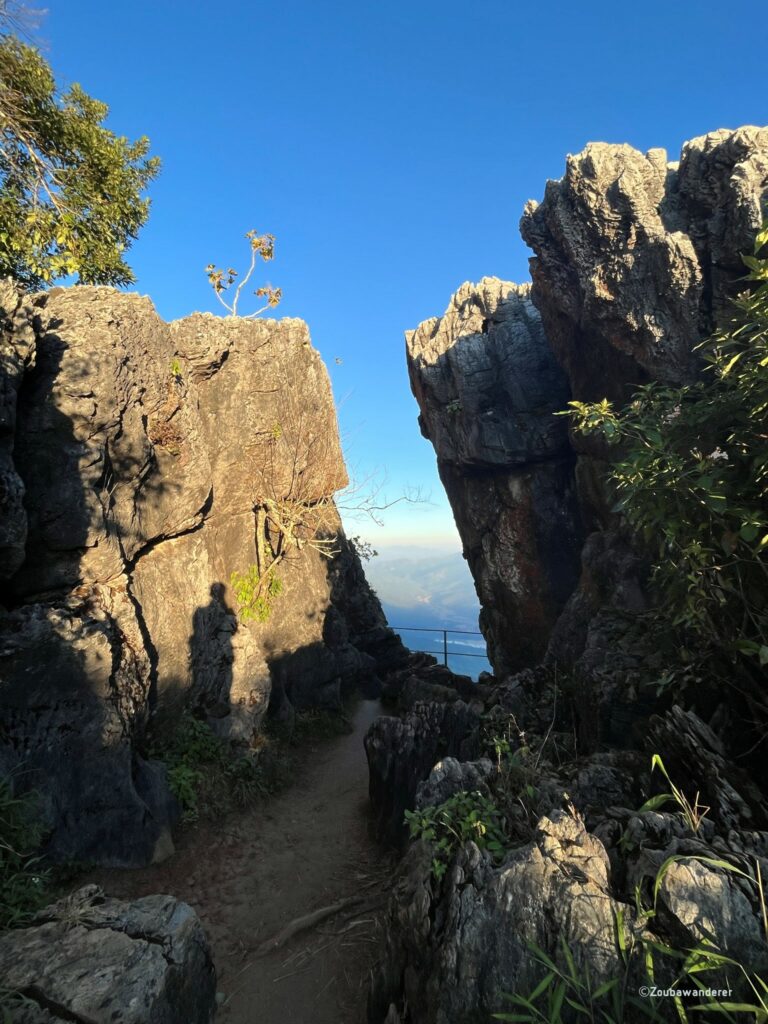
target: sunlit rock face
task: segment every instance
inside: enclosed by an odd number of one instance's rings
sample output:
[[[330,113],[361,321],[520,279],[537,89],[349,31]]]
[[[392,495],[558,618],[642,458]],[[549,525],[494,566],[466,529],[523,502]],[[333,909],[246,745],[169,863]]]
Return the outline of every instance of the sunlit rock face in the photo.
[[[768,200],[768,128],[743,127],[735,131],[720,130],[685,143],[678,163],[669,163],[663,149],[641,153],[627,145],[589,144],[581,154],[568,157],[564,178],[547,184],[542,204],[529,203],[521,222],[521,233],[536,255],[531,260],[532,294],[549,342],[566,374],[574,399],[590,401],[606,397],[621,404],[639,384],[652,380],[675,384],[694,379],[702,367],[695,347],[711,332],[739,288],[745,270],[740,254],[750,252]],[[613,502],[605,488],[604,446],[592,438],[575,435],[570,439],[577,456],[578,503],[588,539],[583,548],[581,580],[555,630],[549,648],[549,659],[571,665],[578,660],[590,679],[589,705],[610,708],[615,688],[622,685],[624,667],[615,663],[615,618],[643,610],[643,571],[611,510]]]
[[[245,321],[198,314],[172,324],[161,321],[148,298],[104,288],[55,289],[26,303],[9,291],[5,303],[0,432],[0,471],[4,485],[0,517],[0,563],[5,611],[0,613],[0,700],[4,729],[0,736],[0,771],[23,765],[30,785],[41,792],[54,855],[108,863],[144,863],[168,851],[167,825],[172,811],[161,771],[138,754],[148,721],[170,724],[182,705],[192,706],[220,735],[247,742],[268,711],[315,705],[337,707],[342,686],[376,670],[376,658],[392,647],[383,616],[342,534],[330,559],[310,544],[298,544],[279,569],[283,587],[267,622],[240,622],[230,579],[257,561],[256,507],[265,499],[297,494],[303,504],[326,499],[347,482],[328,375],[302,320]],[[341,527],[332,506],[325,517],[332,533]]]
[[[543,654],[551,628],[578,579],[579,519],[574,499],[573,456],[569,448],[565,422],[554,414],[568,403],[568,384],[547,343],[538,312],[530,300],[530,288],[486,277],[477,285],[464,284],[452,298],[444,316],[426,321],[407,335],[407,356],[412,389],[419,403],[421,430],[435,447],[441,479],[447,491],[482,607],[481,623],[496,673],[502,675],[536,662]]]
[[[752,239],[762,219],[761,206],[768,179],[768,128],[745,127],[733,132],[722,129],[684,144],[679,163],[668,163],[665,151],[657,148],[644,154],[627,145],[590,144],[579,154],[567,158],[564,178],[548,182],[542,203],[529,202],[521,223],[521,234],[536,255],[531,261],[533,300],[540,311],[547,337],[567,373],[575,398],[622,398],[637,384],[650,379],[676,383],[690,378],[698,370],[694,344],[710,331],[744,269],[739,254],[751,251]]]

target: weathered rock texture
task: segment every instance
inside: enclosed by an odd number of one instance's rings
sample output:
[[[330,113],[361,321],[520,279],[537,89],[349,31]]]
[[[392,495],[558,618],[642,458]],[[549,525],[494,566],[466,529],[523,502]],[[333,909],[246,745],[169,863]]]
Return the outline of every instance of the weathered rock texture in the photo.
[[[424,846],[415,845],[404,862],[392,900],[388,950],[375,976],[369,1002],[369,1022],[381,1024],[390,1005],[408,1005],[408,1020],[425,1024],[481,1024],[505,1008],[504,992],[530,992],[541,977],[526,945],[531,941],[541,948],[552,947],[552,936],[561,936],[583,967],[587,950],[595,987],[618,973],[618,954],[612,939],[617,905],[608,892],[608,856],[599,840],[585,832],[581,824],[559,811],[540,821],[533,841],[510,854],[497,870],[472,842],[463,846],[439,889],[431,878],[431,853]]]
[[[487,277],[477,287],[465,283],[452,298],[444,317],[427,321],[407,335],[408,362],[412,389],[419,403],[421,432],[434,443],[441,479],[447,491],[482,607],[481,624],[496,673],[502,675],[536,661],[543,653],[551,628],[577,580],[579,527],[574,497],[573,456],[569,449],[565,422],[554,415],[568,400],[568,385],[549,348],[528,288]]]
[[[6,993],[13,992],[12,1019],[16,1024],[176,1024],[208,1024],[213,1020],[215,1005],[215,973],[204,931],[192,908],[168,896],[148,896],[128,904],[105,896],[96,886],[88,886],[41,912],[33,926],[0,935],[0,982]]]
[[[481,619],[497,677],[529,664],[482,697],[477,754],[496,756],[490,773],[479,773],[463,751],[431,769],[410,753],[411,737],[430,734],[455,703],[416,704],[402,722],[378,726],[371,789],[383,811],[441,801],[458,787],[489,793],[503,813],[508,853],[496,865],[471,842],[456,850],[441,881],[431,873],[432,849],[416,845],[407,853],[390,904],[386,948],[376,971],[370,1001],[370,1024],[479,1024],[505,1008],[503,992],[529,993],[545,972],[525,951],[529,939],[566,968],[561,939],[594,982],[623,975],[616,944],[616,913],[641,937],[642,927],[679,951],[707,941],[759,974],[768,966],[757,873],[768,871],[768,804],[753,762],[735,760],[727,739],[746,722],[735,713],[728,732],[728,700],[711,707],[697,691],[695,707],[678,707],[647,684],[664,670],[664,652],[654,649],[641,613],[648,608],[647,567],[608,499],[603,446],[567,435],[556,413],[571,399],[624,401],[643,381],[686,382],[700,371],[695,345],[711,330],[742,275],[741,252],[749,251],[768,202],[768,128],[715,132],[686,144],[679,164],[670,164],[660,149],[644,155],[627,146],[593,144],[568,161],[563,180],[548,183],[542,205],[529,204],[520,226],[532,250],[533,290],[490,279],[460,288],[442,319],[427,321],[407,336],[409,369],[423,433],[432,441],[483,608]],[[709,810],[702,820],[663,800],[655,811],[634,811],[668,783],[648,770],[652,753],[661,754],[671,779]],[[636,893],[657,914],[636,918]],[[671,982],[679,965],[662,966],[659,982]],[[677,1018],[670,1001],[657,1007],[663,1020]],[[627,1006],[622,1020],[645,1019],[638,1009]],[[626,990],[636,992],[643,979],[631,975]],[[425,743],[435,758],[449,752]]]
[[[402,844],[406,836],[404,812],[413,809],[419,784],[426,780],[435,764],[443,758],[458,758],[468,761],[477,755],[479,747],[479,715],[477,710],[460,700],[449,702],[415,704],[414,710],[403,717],[380,717],[372,724],[365,738],[365,747],[369,768],[369,790],[377,834],[382,841],[395,846]]]
[[[638,384],[650,380],[677,383],[692,379],[700,370],[696,346],[712,329],[743,277],[742,253],[750,250],[768,198],[768,127],[714,132],[685,144],[678,164],[668,163],[662,149],[642,154],[630,147],[594,144],[568,160],[564,178],[548,184],[542,204],[529,203],[521,223],[522,235],[534,251],[532,299],[540,311],[547,338],[566,373],[574,399],[625,401]],[[628,618],[645,609],[644,567],[610,508],[601,443],[578,435],[570,439],[575,452],[578,504],[587,537],[581,553],[581,579],[551,637],[548,660],[575,669],[585,679],[580,702],[591,711],[582,715],[582,737],[587,746],[616,741],[616,733],[628,724],[611,725],[617,698],[637,702],[634,680],[640,659],[648,665],[660,653],[643,649],[641,639],[619,644]]]
[[[567,437],[563,421],[552,416],[572,398],[624,400],[638,384],[653,379],[679,383],[697,374],[696,344],[709,332],[743,273],[740,253],[749,250],[768,195],[768,128],[717,131],[685,144],[679,164],[669,163],[662,149],[643,154],[626,145],[590,144],[582,153],[568,158],[564,179],[548,183],[542,204],[528,203],[520,228],[536,256],[531,261],[533,289],[486,278],[478,286],[462,285],[442,318],[429,320],[407,335],[408,365],[423,432],[432,442],[483,609],[481,621],[498,676],[536,662],[543,654],[564,604],[571,601],[555,632],[550,656],[572,665],[589,644],[590,623],[605,604],[628,612],[642,611],[642,569],[615,528],[602,483],[601,444]],[[610,531],[598,540],[584,541],[594,530]],[[583,551],[582,580],[577,588],[579,555]]]
[[[170,803],[160,768],[141,759],[137,750],[149,719],[170,720],[183,704],[196,708],[222,736],[247,742],[270,707],[338,706],[341,687],[375,671],[377,662],[398,652],[331,506],[325,532],[339,533],[338,553],[329,560],[304,540],[279,567],[283,586],[268,622],[241,624],[229,580],[233,571],[245,572],[272,537],[258,528],[254,511],[267,499],[292,496],[303,505],[324,501],[347,482],[328,376],[303,322],[223,320],[200,313],[169,325],[160,319],[148,299],[103,288],[53,289],[27,303],[6,290],[3,319],[3,386],[0,392],[0,561],[5,611],[0,612],[1,772],[22,766],[24,783],[41,791],[53,856],[138,865],[167,852]]]

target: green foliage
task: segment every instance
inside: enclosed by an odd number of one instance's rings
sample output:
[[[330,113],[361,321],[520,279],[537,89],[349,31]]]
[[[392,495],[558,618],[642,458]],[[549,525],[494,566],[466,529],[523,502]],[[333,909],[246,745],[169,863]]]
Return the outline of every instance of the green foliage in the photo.
[[[208,725],[188,712],[184,712],[167,742],[154,747],[150,754],[166,763],[170,788],[182,808],[182,819],[187,825],[202,817],[217,818],[235,807],[246,807],[267,790],[258,760],[253,754],[236,754],[228,742],[214,734]]]
[[[275,599],[282,593],[283,584],[274,567],[270,567],[264,574],[260,574],[257,565],[251,564],[245,573],[233,572],[230,579],[238,604],[238,610],[241,621],[245,623],[251,620],[264,623],[269,619]]]
[[[177,356],[171,360],[170,367],[170,373],[173,379],[180,382],[182,378],[182,370],[181,363]]]
[[[39,822],[37,803],[35,795],[14,796],[11,778],[0,780],[0,930],[25,924],[36,911],[46,904],[50,886],[50,872],[42,867],[41,860],[37,853],[43,838],[43,830]]]
[[[502,816],[492,799],[478,791],[460,791],[441,804],[427,807],[420,811],[406,811],[405,818],[412,839],[422,839],[431,844],[433,851],[432,872],[438,882],[443,876],[454,854],[465,842],[472,840],[478,847],[491,853],[495,860],[500,861],[506,851]]]
[[[244,235],[249,242],[251,253],[250,265],[244,276],[235,289],[231,303],[227,303],[222,294],[232,287],[239,273],[231,267],[224,270],[211,263],[206,266],[205,272],[217,298],[232,317],[236,316],[241,291],[252,275],[256,265],[257,256],[266,262],[273,260],[275,237],[270,234],[260,236],[254,229]],[[254,318],[267,309],[276,307],[282,299],[282,289],[273,287],[269,284],[254,290],[254,295],[267,298],[267,304],[245,318]]]
[[[0,37],[0,275],[7,275],[34,289],[63,276],[76,273],[82,283],[122,285],[135,280],[123,256],[148,217],[149,201],[141,193],[159,171],[159,160],[148,156],[149,142],[145,137],[133,143],[104,127],[108,106],[88,96],[77,83],[60,95],[49,66],[38,51],[11,36]]]
[[[591,405],[571,401],[569,414],[581,432],[600,432],[619,453],[611,471],[620,510],[646,544],[654,560],[653,579],[660,598],[658,615],[681,633],[681,661],[720,654],[749,674],[768,664],[768,364],[768,259],[760,255],[768,241],[768,225],[757,234],[754,255],[745,258],[749,288],[735,300],[731,319],[700,347],[707,369],[698,382],[675,388],[653,383],[640,389],[627,409],[618,413],[607,400]]]
[[[625,1024],[627,1007],[632,1006],[650,1020],[661,1021],[665,1019],[648,1003],[628,993],[625,978],[613,978],[596,986],[588,970],[577,965],[565,939],[561,937],[560,948],[562,967],[534,943],[526,943],[533,957],[546,973],[541,980],[527,996],[506,993],[503,998],[514,1005],[516,1012],[494,1014],[492,1019],[510,1022],[561,1024],[566,1020],[583,1019],[592,1022],[600,1021],[604,1024]],[[621,931],[621,939],[617,938],[617,945],[626,971],[629,966],[630,954],[624,931],[623,919],[620,914],[617,926]]]

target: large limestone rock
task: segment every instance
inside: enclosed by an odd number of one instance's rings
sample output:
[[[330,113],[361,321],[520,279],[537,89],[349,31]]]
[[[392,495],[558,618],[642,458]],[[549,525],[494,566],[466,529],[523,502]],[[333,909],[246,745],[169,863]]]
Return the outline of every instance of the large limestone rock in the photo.
[[[723,314],[743,275],[742,253],[749,251],[768,199],[768,128],[743,127],[736,131],[720,130],[685,143],[678,163],[669,163],[662,149],[641,153],[628,146],[589,144],[581,154],[568,157],[564,178],[548,182],[542,204],[528,203],[520,230],[536,255],[531,260],[532,294],[549,341],[568,378],[573,397],[581,400],[608,399],[622,403],[637,385],[651,379],[675,384],[694,378],[700,370],[696,347]],[[610,675],[616,667],[616,632],[609,621],[613,612],[634,614],[644,609],[643,568],[632,553],[631,539],[618,527],[605,486],[604,450],[600,442],[577,435],[570,440],[577,453],[576,477],[579,509],[588,537],[582,551],[581,579],[555,629],[549,648],[549,660],[576,667],[584,675]],[[592,685],[592,704],[610,702],[615,689],[602,680]],[[594,698],[596,688],[604,691],[601,701]]]
[[[215,1008],[215,972],[205,934],[192,908],[167,895],[148,896],[129,903],[106,897],[96,886],[88,886],[41,912],[32,926],[0,935],[0,980],[15,1024],[63,1024],[71,1021],[94,1024],[211,1024]]]
[[[574,501],[573,464],[564,421],[553,414],[565,406],[569,396],[567,382],[548,347],[538,312],[530,300],[530,289],[488,277],[475,286],[465,283],[452,298],[444,316],[426,321],[406,336],[411,387],[419,404],[421,430],[435,447],[440,475],[450,501],[483,610],[481,623],[496,674],[506,674],[540,659],[553,624],[576,582],[579,527]]]
[[[552,416],[571,399],[624,401],[636,386],[653,379],[677,384],[694,378],[700,368],[695,346],[712,328],[744,274],[741,253],[749,250],[768,198],[768,127],[716,131],[685,144],[679,163],[669,162],[663,149],[641,153],[629,146],[595,143],[567,159],[564,178],[547,183],[543,202],[527,204],[520,231],[535,253],[531,261],[532,289],[491,279],[459,289],[442,318],[429,320],[407,335],[409,371],[424,434],[432,441],[483,610],[481,620],[495,672],[500,676],[540,659],[557,622],[550,658],[571,666],[590,643],[592,663],[597,662],[601,635],[589,636],[589,622],[615,598],[622,611],[643,611],[643,571],[618,528],[605,487],[605,447],[593,438],[566,437],[564,422]],[[615,637],[612,630],[601,656],[608,663],[615,653]],[[608,533],[599,543],[583,543],[594,530]]]
[[[169,723],[182,704],[192,705],[223,736],[247,743],[271,706],[338,706],[342,687],[376,672],[378,658],[397,657],[397,646],[342,531],[329,497],[347,482],[328,375],[302,320],[249,321],[198,314],[169,325],[160,320],[149,299],[104,288],[55,289],[26,303],[6,288],[4,295],[0,440],[0,475],[5,483],[0,511],[0,679],[4,729],[0,741],[0,773],[22,767],[24,784],[41,792],[50,831],[49,852],[58,857],[117,864],[141,864],[168,852],[169,802],[160,769],[140,756],[147,722]],[[233,571],[244,572],[275,539],[256,514],[265,501],[289,497],[303,507],[319,501],[327,506],[323,529],[339,539],[329,560],[303,535],[280,569],[283,589],[267,622],[242,625],[230,581]]]
[[[13,461],[13,453],[18,394],[25,369],[34,358],[34,333],[31,326],[29,311],[8,281],[2,280],[0,286],[0,581],[16,571],[23,561],[27,531],[27,520],[23,505],[24,487]]]
[[[696,371],[692,347],[709,330],[743,272],[740,253],[750,250],[753,236],[762,219],[762,201],[768,187],[768,128],[744,127],[735,132],[721,130],[685,143],[679,164],[669,163],[664,149],[643,154],[627,145],[589,144],[582,153],[567,158],[565,177],[548,183],[542,204],[528,203],[520,230],[536,255],[531,261],[534,301],[540,311],[546,333],[568,375],[575,398],[624,398],[628,389],[649,378],[678,383]]]
[[[595,987],[620,973],[620,962],[613,937],[618,903],[610,896],[608,858],[599,840],[585,832],[583,824],[559,810],[540,820],[534,841],[510,853],[498,869],[472,842],[465,845],[457,854],[440,886],[431,879],[431,853],[421,845],[413,847],[404,861],[390,902],[386,950],[375,972],[369,1002],[369,1024],[383,1024],[390,1005],[408,1005],[409,1019],[424,1024],[480,1024],[506,1008],[504,993],[529,993],[543,974],[526,945],[531,942],[561,960],[560,939],[566,943],[581,968],[588,964]]]

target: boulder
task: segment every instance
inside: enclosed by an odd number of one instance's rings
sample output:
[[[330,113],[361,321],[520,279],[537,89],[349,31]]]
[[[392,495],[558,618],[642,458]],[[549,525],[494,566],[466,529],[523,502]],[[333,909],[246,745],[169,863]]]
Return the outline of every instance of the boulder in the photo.
[[[609,894],[608,859],[600,841],[588,834],[578,820],[560,811],[540,820],[534,840],[509,854],[498,868],[471,842],[461,848],[439,886],[431,877],[431,851],[419,843],[411,848],[403,863],[389,906],[386,953],[375,971],[369,1003],[369,1024],[382,1024],[391,1004],[408,1006],[409,1019],[424,1024],[486,1024],[492,1014],[505,1010],[504,993],[528,993],[544,975],[526,944],[531,941],[562,964],[561,942],[565,941],[580,968],[588,964],[595,986],[619,974],[619,958],[614,941],[615,914],[619,907]]]
[[[107,897],[96,886],[87,886],[41,912],[31,926],[0,935],[0,985],[12,994],[10,1006],[15,1024],[175,1024],[211,1024],[215,1008],[215,973],[207,940],[197,916],[189,906],[169,896],[148,896],[129,903]]]
[[[489,758],[482,758],[476,761],[459,761],[455,758],[445,757],[435,765],[426,779],[418,784],[415,799],[415,808],[422,811],[425,807],[440,805],[457,793],[463,791],[487,791],[486,781],[493,772],[493,766]]]

